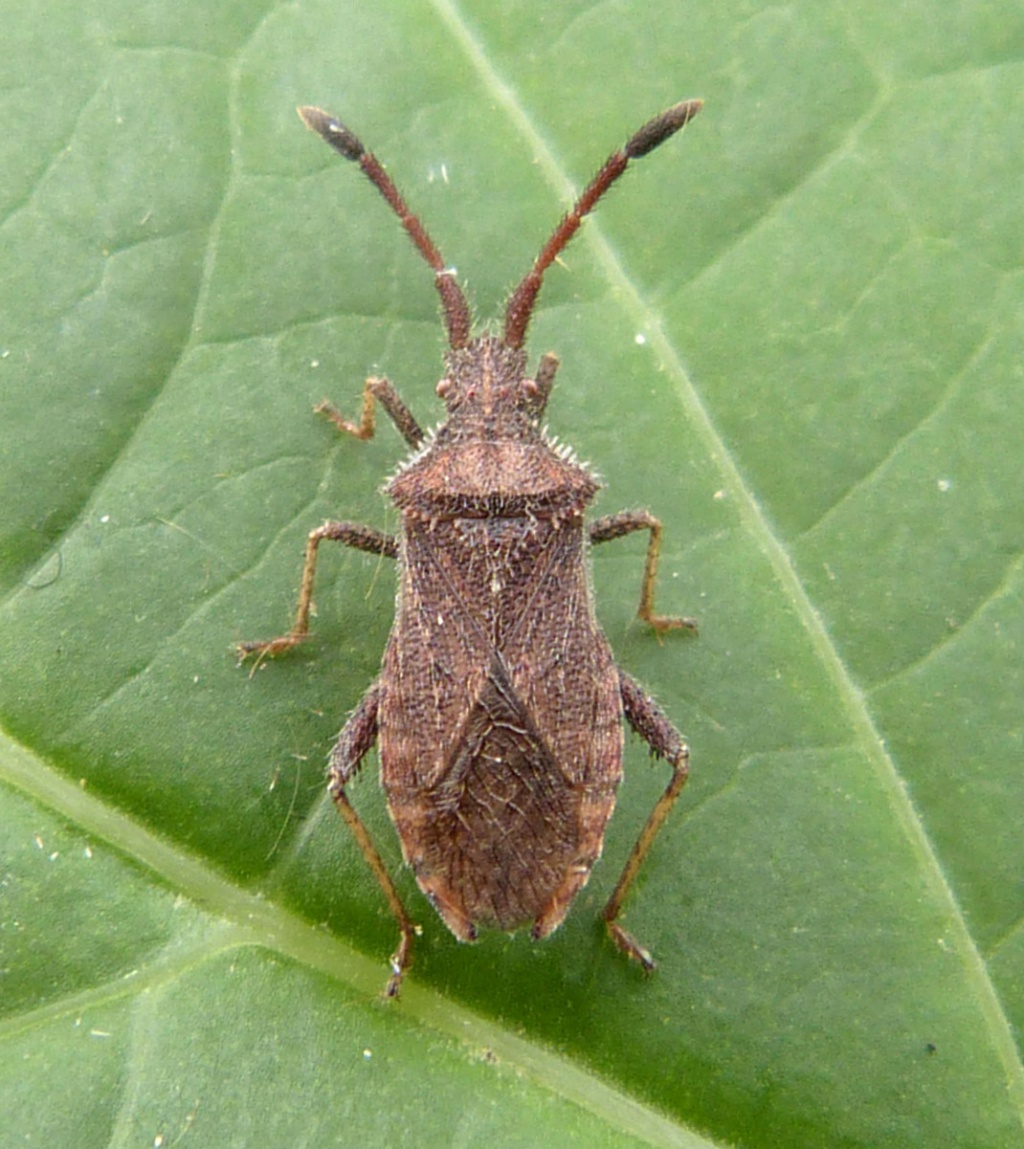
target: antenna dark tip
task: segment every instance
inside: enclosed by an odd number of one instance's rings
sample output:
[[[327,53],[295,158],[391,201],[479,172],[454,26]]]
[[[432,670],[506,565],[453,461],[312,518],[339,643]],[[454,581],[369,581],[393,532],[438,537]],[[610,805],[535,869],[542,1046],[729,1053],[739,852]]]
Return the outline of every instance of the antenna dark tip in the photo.
[[[373,154],[367,150],[355,134],[329,113],[315,106],[300,106],[297,111],[304,124],[347,160],[358,163],[364,174],[376,188],[397,217],[422,256],[435,271],[435,286],[440,296],[451,348],[456,349],[466,346],[470,338],[471,317],[467,301],[451,269],[447,268],[442,257],[418,217],[409,210],[393,181]]]
[[[649,121],[634,134],[623,148],[625,155],[632,159],[644,156],[665,141],[697,115],[703,106],[703,99],[692,99],[680,102]]]
[[[510,296],[506,309],[504,343],[510,347],[521,347],[546,270],[564,249],[578,229],[584,217],[590,213],[601,198],[626,169],[630,161],[646,155],[679,130],[701,110],[704,101],[692,98],[674,105],[646,123],[631,137],[621,149],[610,156],[581,194],[573,207],[562,220],[536,259],[532,268]]]
[[[316,133],[337,152],[350,161],[358,162],[365,153],[365,148],[359,139],[339,121],[324,110],[314,106],[302,106],[297,109],[297,113],[308,128]]]

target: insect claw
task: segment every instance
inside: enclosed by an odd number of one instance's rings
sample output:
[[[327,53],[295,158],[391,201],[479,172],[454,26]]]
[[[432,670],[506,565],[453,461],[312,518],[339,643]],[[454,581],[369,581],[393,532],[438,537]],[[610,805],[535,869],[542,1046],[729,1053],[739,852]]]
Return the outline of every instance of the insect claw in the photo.
[[[304,642],[309,636],[305,634],[289,634],[272,640],[244,642],[236,644],[235,648],[238,659],[237,665],[241,666],[244,661],[252,655],[256,656],[248,677],[252,678],[256,672],[267,658],[273,657]]]
[[[632,935],[616,922],[609,920],[606,924],[609,935],[618,948],[633,960],[639,963],[646,974],[652,973],[657,967],[657,963],[649,950],[638,943]]]

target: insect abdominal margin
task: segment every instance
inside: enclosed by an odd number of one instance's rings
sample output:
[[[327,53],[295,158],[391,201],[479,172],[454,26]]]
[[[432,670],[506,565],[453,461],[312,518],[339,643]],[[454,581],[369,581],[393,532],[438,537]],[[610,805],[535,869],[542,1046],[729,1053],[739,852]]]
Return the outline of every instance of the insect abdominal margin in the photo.
[[[367,379],[360,423],[350,422],[326,400],[319,408],[345,433],[368,439],[374,432],[376,403],[383,407],[412,451],[383,487],[401,514],[397,537],[357,523],[330,521],[310,532],[295,623],[281,638],[240,644],[241,657],[278,655],[307,639],[318,546],[327,539],[399,561],[396,615],[380,674],[347,721],[331,753],[329,790],[388,901],[401,933],[386,992],[395,996],[411,959],[414,924],[371,837],[348,800],[345,789],[376,742],[390,815],[419,886],[457,937],[472,941],[478,923],[510,929],[529,924],[534,937],[544,937],[560,924],[599,856],[622,772],[623,718],[673,773],[644,827],[601,914],[615,944],[649,971],[654,959],[618,921],[625,895],[687,777],[687,745],[652,698],[616,664],[594,613],[587,554],[590,547],[642,529],[649,533],[638,615],[658,633],[694,627],[693,620],[655,614],[652,604],[662,525],[647,510],[606,515],[586,525],[584,513],[599,487],[591,471],[540,425],[559,363],[546,353],[530,379],[522,344],[545,273],[625,167],[669,138],[700,110],[700,101],[684,101],[649,121],[607,160],[560,222],[508,300],[502,334],[472,335],[469,305],[456,277],[379,162],[347,127],[318,108],[300,108],[301,119],[347,160],[358,164],[394,212],[434,275],[448,337],[445,374],[437,389],[448,415],[434,430],[424,431],[388,379]]]

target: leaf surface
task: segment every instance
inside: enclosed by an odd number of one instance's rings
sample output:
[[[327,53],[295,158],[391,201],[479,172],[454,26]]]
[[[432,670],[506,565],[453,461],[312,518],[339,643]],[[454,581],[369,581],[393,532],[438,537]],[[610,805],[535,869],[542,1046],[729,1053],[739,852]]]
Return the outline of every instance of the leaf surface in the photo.
[[[1021,719],[1024,372],[1021,15],[1017,5],[661,5],[423,3],[170,6],[2,2],[6,40],[0,276],[0,796],[3,878],[0,894],[0,1144],[503,1145],[1018,1146],[1024,1124]],[[290,621],[306,532],[330,516],[396,529],[377,487],[403,456],[390,426],[368,444],[342,438],[310,411],[326,395],[354,417],[364,376],[386,372],[424,424],[436,418],[442,335],[429,273],[367,182],[300,127],[294,105],[317,102],[336,112],[381,158],[473,296],[481,323],[492,316],[598,163],[651,114],[688,95],[706,98],[703,115],[627,175],[546,279],[529,346],[562,357],[549,423],[605,480],[594,513],[647,505],[666,523],[658,608],[700,616],[701,637],[656,639],[634,620],[644,539],[603,545],[593,555],[600,616],[622,665],[650,688],[692,743],[692,777],[627,904],[625,922],[660,959],[646,981],[607,944],[596,916],[666,776],[633,739],[603,861],[561,930],[544,943],[492,934],[459,946],[414,889],[368,765],[352,792],[424,931],[401,1003],[378,1001],[396,932],[375,882],[324,795],[323,764],[334,735],[378,670],[395,592],[390,564],[358,552],[322,549],[312,641],[249,677],[233,665],[232,643],[281,633]]]

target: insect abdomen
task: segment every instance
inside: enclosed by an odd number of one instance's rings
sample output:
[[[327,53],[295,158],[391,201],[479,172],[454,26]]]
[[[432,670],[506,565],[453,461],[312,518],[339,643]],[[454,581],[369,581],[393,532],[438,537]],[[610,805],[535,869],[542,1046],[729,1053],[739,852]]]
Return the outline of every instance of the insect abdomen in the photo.
[[[398,616],[386,656],[380,734],[383,783],[405,854],[421,885],[458,937],[474,937],[474,922],[510,929],[545,917],[547,933],[564,917],[564,906],[550,922],[553,904],[566,901],[566,882],[579,889],[597,858],[621,773],[622,732],[618,680],[608,647],[594,620],[584,563],[582,518],[563,521],[514,519],[455,519],[433,524],[414,522],[407,526]],[[404,738],[414,715],[435,725],[430,737]],[[428,611],[427,602],[446,602],[445,614]],[[426,681],[433,697],[421,696]]]

